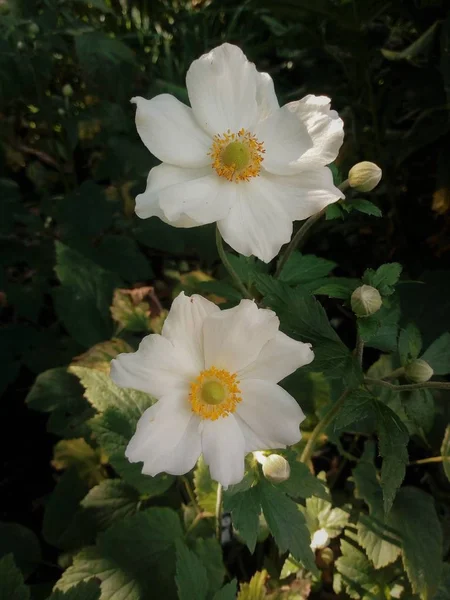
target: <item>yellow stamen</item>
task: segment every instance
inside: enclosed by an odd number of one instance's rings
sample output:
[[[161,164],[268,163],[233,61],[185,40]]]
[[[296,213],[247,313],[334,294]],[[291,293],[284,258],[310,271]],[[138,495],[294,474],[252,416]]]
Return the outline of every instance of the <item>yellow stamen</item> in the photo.
[[[212,159],[212,166],[216,171],[218,175],[234,182],[247,181],[251,178],[259,175],[263,159],[264,149],[263,143],[259,142],[254,135],[242,128],[239,132],[233,133],[229,130],[223,134],[214,136],[211,150],[209,153]]]
[[[221,417],[225,417],[234,412],[238,403],[241,402],[240,390],[238,386],[237,375],[214,367],[209,369],[202,371],[195,381],[191,383],[189,398],[191,404],[192,410],[203,419],[216,420]]]

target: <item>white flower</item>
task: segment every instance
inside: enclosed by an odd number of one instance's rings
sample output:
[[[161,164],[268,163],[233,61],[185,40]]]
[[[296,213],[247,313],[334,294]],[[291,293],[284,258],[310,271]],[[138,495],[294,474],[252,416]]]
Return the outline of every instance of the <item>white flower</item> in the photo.
[[[187,73],[186,83],[192,109],[170,95],[162,94],[149,101],[139,96],[131,100],[137,105],[136,126],[143,143],[163,163],[150,171],[145,192],[136,197],[136,214],[142,218],[156,216],[177,227],[192,227],[217,221],[221,235],[230,246],[243,255],[254,255],[268,263],[291,237],[293,220],[304,220],[344,196],[333,184],[331,171],[325,166],[335,159],[343,140],[343,122],[331,108],[328,97],[308,95],[301,100],[279,107],[271,77],[266,73],[259,73],[237,46],[223,44],[193,62]]]
[[[310,345],[295,341],[279,331],[279,320],[273,311],[258,308],[254,301],[244,300],[234,308],[221,311],[215,304],[197,295],[186,297],[183,292],[175,299],[160,336],[156,334],[145,337],[135,353],[121,354],[111,362],[111,377],[117,385],[142,390],[157,398],[158,402],[145,411],[138,423],[137,429],[126,450],[126,456],[132,462],[144,462],[142,473],[154,476],[162,471],[179,476],[192,469],[201,453],[210,468],[211,476],[225,486],[239,482],[244,477],[244,458],[247,453],[263,449],[282,448],[300,441],[299,425],[305,416],[294,399],[276,383],[314,358]]]

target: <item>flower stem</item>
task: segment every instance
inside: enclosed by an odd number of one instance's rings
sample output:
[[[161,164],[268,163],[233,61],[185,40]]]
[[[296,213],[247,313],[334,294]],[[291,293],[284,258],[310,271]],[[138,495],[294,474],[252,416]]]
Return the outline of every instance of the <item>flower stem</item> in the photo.
[[[408,466],[418,465],[431,463],[435,463],[444,462],[444,460],[449,460],[449,458],[447,457],[442,456],[439,456],[435,457],[431,457],[417,460],[409,463]]]
[[[364,377],[364,383],[371,385],[377,385],[388,388],[394,391],[413,391],[417,389],[431,389],[450,390],[450,382],[442,382],[430,381],[421,383],[398,385],[393,384],[387,381],[368,377]]]
[[[362,367],[363,357],[364,346],[364,342],[360,336],[358,335],[356,343],[355,354],[355,356],[357,360],[359,365]]]
[[[222,237],[221,236],[218,227],[216,229],[216,242],[218,253],[223,264],[226,269],[231,277],[236,286],[245,298],[249,299],[253,299],[251,295],[241,280],[229,261],[224,250]]]
[[[399,367],[389,374],[384,377],[383,380],[396,379],[403,375],[404,375],[405,372],[404,367]]]
[[[334,419],[344,403],[351,390],[347,388],[340,397],[316,426],[311,435],[300,457],[300,461],[304,463],[309,463],[311,459],[317,441],[322,433]]]
[[[184,485],[188,496],[191,502],[197,513],[197,514],[201,514],[201,510],[197,502],[197,500],[189,482],[188,478],[185,476],[183,476],[180,478]]]
[[[221,543],[222,521],[222,494],[223,490],[222,485],[218,483],[216,499],[216,508],[215,512],[216,520],[216,536],[220,544]]]

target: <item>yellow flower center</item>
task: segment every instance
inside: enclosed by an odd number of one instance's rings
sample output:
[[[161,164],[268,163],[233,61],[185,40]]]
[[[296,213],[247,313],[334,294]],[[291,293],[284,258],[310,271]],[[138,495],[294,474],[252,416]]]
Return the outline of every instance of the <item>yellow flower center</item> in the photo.
[[[241,401],[240,390],[238,386],[237,375],[214,367],[209,369],[202,371],[195,381],[191,383],[189,398],[193,412],[194,412],[203,419],[216,420],[221,417],[225,417],[234,412],[237,404]]]
[[[238,133],[233,133],[229,130],[224,134],[214,136],[211,150],[209,153],[212,159],[212,166],[216,171],[218,175],[234,182],[247,181],[251,178],[259,175],[261,164],[263,160],[264,148],[263,143],[259,142],[254,135],[242,128]]]

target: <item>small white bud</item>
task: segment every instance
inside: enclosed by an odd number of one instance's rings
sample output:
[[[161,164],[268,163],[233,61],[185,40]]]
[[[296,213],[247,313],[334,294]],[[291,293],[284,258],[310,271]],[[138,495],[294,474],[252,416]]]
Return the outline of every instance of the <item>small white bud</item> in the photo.
[[[62,89],[62,93],[65,97],[69,97],[73,95],[73,89],[71,85],[69,84],[65,84]]]
[[[270,481],[274,483],[280,483],[287,480],[290,476],[290,466],[288,462],[285,458],[280,455],[276,454],[272,454],[267,457],[262,466],[263,473],[266,478]]]
[[[363,161],[353,166],[349,171],[348,180],[350,187],[362,192],[368,192],[374,189],[380,181],[382,176],[382,170],[374,163],[367,161]]]
[[[353,292],[351,298],[351,306],[354,313],[359,317],[367,317],[377,312],[382,307],[382,299],[378,290],[372,286],[366,285],[362,285]]]
[[[414,383],[423,383],[428,381],[432,377],[434,372],[431,366],[425,361],[421,359],[417,359],[405,366],[405,372],[407,379]]]
[[[330,539],[328,534],[326,530],[322,528],[314,532],[312,537],[310,546],[313,550],[325,548],[329,543]]]

